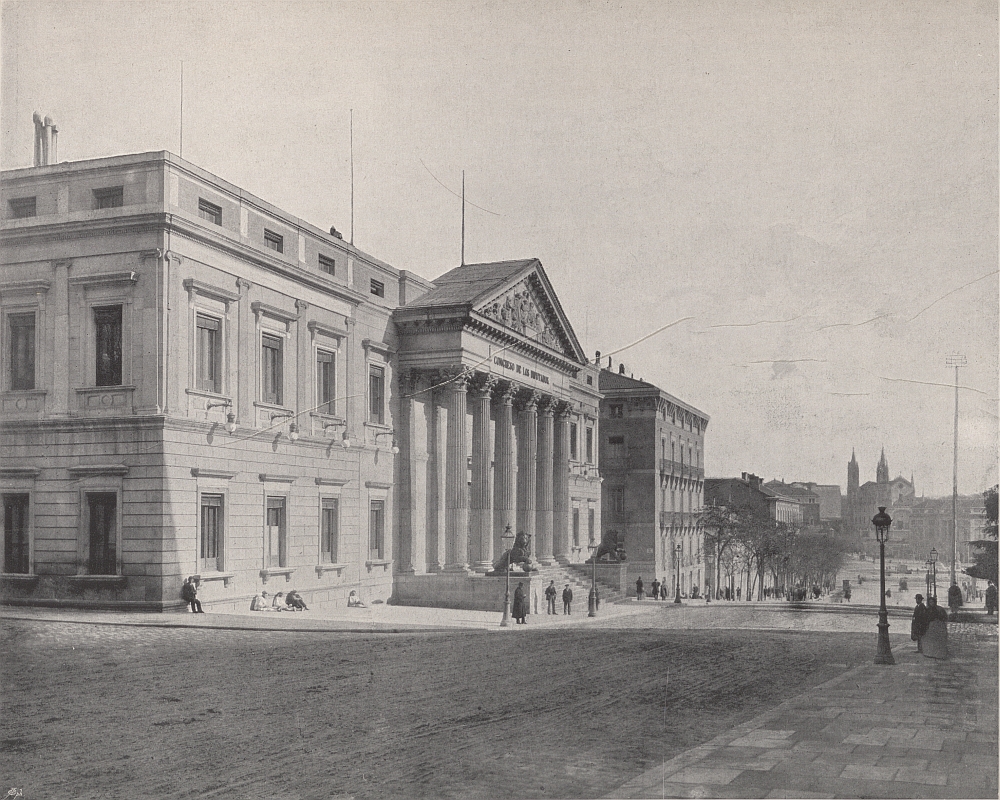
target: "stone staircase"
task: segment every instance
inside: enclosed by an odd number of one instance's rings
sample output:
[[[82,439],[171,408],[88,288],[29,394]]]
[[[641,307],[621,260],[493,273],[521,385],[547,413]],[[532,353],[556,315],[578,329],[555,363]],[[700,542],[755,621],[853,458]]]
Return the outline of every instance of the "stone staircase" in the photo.
[[[562,606],[562,592],[565,585],[569,584],[574,596],[574,607],[578,608],[581,601],[586,609],[592,580],[590,569],[585,565],[574,564],[566,566],[556,564],[551,566],[538,566],[537,571],[532,573],[532,586],[538,585],[539,601],[538,613],[545,613],[544,589],[548,586],[550,581],[554,581],[558,590],[557,599],[557,609],[561,614]],[[601,604],[617,602],[623,598],[622,592],[598,579],[598,589]]]

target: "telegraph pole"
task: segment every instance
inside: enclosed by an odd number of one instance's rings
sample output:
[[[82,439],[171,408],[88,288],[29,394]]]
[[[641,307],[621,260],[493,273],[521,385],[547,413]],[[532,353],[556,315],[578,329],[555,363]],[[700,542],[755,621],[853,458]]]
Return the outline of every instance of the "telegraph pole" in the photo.
[[[958,453],[958,382],[959,368],[967,365],[967,360],[964,355],[956,353],[947,357],[946,364],[955,368],[955,402],[954,425],[953,474],[952,517],[951,531],[952,535],[951,585],[957,585],[957,557],[958,553],[957,540],[957,506],[958,490],[957,475]]]

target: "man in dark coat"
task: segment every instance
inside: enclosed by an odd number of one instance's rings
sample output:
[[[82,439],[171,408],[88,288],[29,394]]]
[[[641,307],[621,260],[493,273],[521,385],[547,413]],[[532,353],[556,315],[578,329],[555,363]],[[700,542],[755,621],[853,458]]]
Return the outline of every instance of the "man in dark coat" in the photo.
[[[514,595],[512,607],[512,615],[518,624],[526,624],[525,618],[527,611],[527,603],[523,587],[523,583],[518,583]]]
[[[911,639],[917,642],[917,651],[922,653],[922,638],[926,633],[930,618],[929,612],[923,601],[923,596],[919,594],[915,596],[916,603],[911,622]]]
[[[547,614],[554,615],[556,614],[556,600],[557,590],[554,584],[554,580],[553,579],[545,590],[545,595],[547,603]]]
[[[998,604],[998,589],[992,580],[989,580],[987,589],[985,591],[985,607],[988,615],[992,615],[997,610]]]
[[[571,614],[571,604],[573,597],[573,593],[568,583],[566,584],[562,594],[563,603],[564,609],[563,613],[566,615]]]
[[[660,582],[654,577],[654,579],[651,585],[652,591],[651,598],[655,600],[659,599]]]
[[[201,603],[197,598],[197,586],[189,576],[182,585],[181,594],[182,598],[190,607],[191,612],[196,613],[204,613],[202,607]]]
[[[644,596],[644,585],[641,576],[636,580],[636,596],[637,600],[642,600]]]

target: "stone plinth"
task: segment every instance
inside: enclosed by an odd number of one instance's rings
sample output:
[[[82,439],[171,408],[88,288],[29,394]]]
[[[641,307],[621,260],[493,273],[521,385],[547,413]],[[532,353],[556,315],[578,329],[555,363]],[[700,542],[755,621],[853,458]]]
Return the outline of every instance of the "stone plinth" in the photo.
[[[438,573],[421,575],[397,575],[391,603],[399,605],[502,612],[505,592],[505,576],[488,576],[475,574]],[[513,572],[510,579],[511,603],[517,583],[523,583],[526,596],[532,598],[531,577]],[[533,604],[530,613],[535,613]]]

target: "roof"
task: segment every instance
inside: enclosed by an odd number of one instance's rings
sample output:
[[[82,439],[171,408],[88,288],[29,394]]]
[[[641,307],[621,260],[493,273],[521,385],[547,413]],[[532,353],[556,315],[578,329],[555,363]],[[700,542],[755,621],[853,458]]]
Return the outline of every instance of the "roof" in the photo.
[[[788,498],[807,498],[818,499],[819,495],[808,489],[779,481],[771,481],[763,485],[769,490],[775,493]]]
[[[537,258],[464,265],[453,269],[432,281],[434,288],[407,304],[407,308],[425,308],[464,305],[472,305],[509,282],[519,273],[541,265]]]
[[[660,391],[659,387],[644,381],[635,379],[620,373],[617,373],[606,369],[602,369],[599,375],[599,391],[616,390],[647,390]]]

